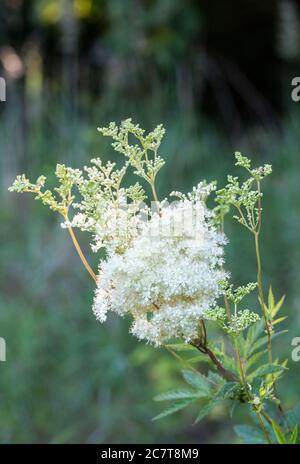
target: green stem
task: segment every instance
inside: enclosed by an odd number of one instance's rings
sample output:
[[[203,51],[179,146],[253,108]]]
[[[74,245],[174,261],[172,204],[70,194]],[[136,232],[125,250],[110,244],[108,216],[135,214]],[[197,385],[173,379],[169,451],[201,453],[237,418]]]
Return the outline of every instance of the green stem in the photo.
[[[206,348],[206,353],[209,357],[213,363],[214,363],[218,370],[225,379],[232,382],[236,382],[237,379],[236,378],[234,374],[225,368],[217,358],[213,352],[207,347]]]
[[[235,345],[235,349],[238,362],[239,369],[240,375],[241,380],[244,387],[247,393],[249,389],[248,388],[246,380],[246,378],[242,361],[239,349],[237,345],[237,344],[236,340],[234,344]]]
[[[216,367],[220,374],[228,381],[235,382],[238,380],[234,374],[230,371],[225,368],[215,355],[212,350],[211,350],[205,345],[203,345],[200,341],[197,341],[189,343],[196,348],[202,353],[208,355],[211,360]]]
[[[266,311],[263,289],[262,280],[262,271],[260,251],[259,240],[259,233],[261,222],[261,216],[259,213],[259,229],[254,233],[255,239],[255,244],[257,263],[257,278],[258,284],[259,298],[266,329],[268,341],[268,355],[269,363],[273,362],[272,350],[271,331]],[[287,423],[288,428],[290,428],[288,421],[283,408],[279,403],[278,408],[280,414]],[[274,394],[278,399],[276,384],[274,380]],[[261,206],[258,210],[260,211]]]
[[[262,416],[261,415],[259,411],[255,408],[254,409],[254,410],[256,414],[259,421],[261,427],[264,433],[266,439],[268,443],[268,444],[272,444],[272,442],[265,426],[263,422]]]
[[[224,295],[224,301],[226,312],[228,319],[232,318],[231,317],[230,304],[228,299],[226,295]]]
[[[257,264],[257,279],[258,285],[259,299],[261,307],[267,333],[268,341],[268,352],[269,362],[272,363],[272,359],[273,359],[272,355],[271,334],[271,332],[269,324],[265,306],[263,289],[262,282],[262,270],[260,253],[259,238],[259,232],[255,232],[254,237],[255,235],[255,245]]]
[[[151,184],[151,188],[154,200],[158,203],[159,202],[157,194],[154,183],[154,180]]]
[[[241,382],[243,386],[248,399],[248,401],[252,401],[252,395],[250,391],[247,383],[243,365],[239,349],[235,340],[235,349],[239,367],[240,375]],[[253,403],[252,407],[255,413],[256,414],[268,444],[272,443],[269,435],[264,424],[261,413],[260,412]]]
[[[72,239],[73,243],[80,258],[83,264],[89,273],[92,278],[95,282],[97,285],[97,277],[96,275],[91,268],[85,257],[83,253],[76,237],[72,228],[73,227],[68,227],[68,231]],[[65,216],[65,220],[68,220],[68,218],[69,217]]]

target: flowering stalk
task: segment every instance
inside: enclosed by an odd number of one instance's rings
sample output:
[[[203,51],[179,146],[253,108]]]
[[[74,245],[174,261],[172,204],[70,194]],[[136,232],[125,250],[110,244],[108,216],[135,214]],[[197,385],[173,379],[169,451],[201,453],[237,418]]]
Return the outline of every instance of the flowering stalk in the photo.
[[[238,179],[231,176],[228,177],[229,182],[226,187],[218,192],[217,200],[220,205],[219,207],[226,205],[233,205],[237,210],[240,216],[235,216],[235,219],[254,235],[257,266],[257,278],[259,299],[268,339],[268,353],[269,363],[273,362],[271,337],[272,335],[271,323],[269,319],[265,302],[262,281],[262,273],[259,238],[262,220],[262,209],[261,200],[262,196],[261,189],[261,181],[272,172],[271,165],[266,165],[256,169],[252,169],[250,160],[239,153],[236,153],[236,165],[242,167],[250,174],[250,178],[240,186]],[[256,190],[251,189],[254,182],[256,185]],[[223,217],[222,223],[225,221]]]
[[[96,284],[97,282],[97,277],[93,270],[92,270],[83,253],[76,237],[72,228],[73,227],[68,227],[68,231],[70,235],[77,252],[83,264],[94,281]],[[65,220],[68,220],[66,216]]]
[[[272,357],[273,359],[272,352],[271,331],[265,307],[264,295],[263,291],[262,280],[262,273],[261,262],[259,242],[259,231],[258,231],[254,233],[255,239],[255,245],[257,264],[257,276],[259,295],[259,299],[260,303],[265,324],[265,326],[268,338],[268,352],[269,362],[272,363]]]
[[[258,195],[258,210],[257,227],[252,230],[255,238],[255,245],[257,264],[257,276],[259,295],[259,300],[261,305],[262,313],[264,318],[265,326],[268,338],[268,350],[269,362],[272,363],[273,358],[272,353],[271,330],[268,319],[265,307],[264,296],[262,281],[262,272],[260,252],[259,239],[260,232],[261,228],[262,218],[261,193],[261,187],[260,180],[257,179],[256,183],[257,187]]]
[[[264,297],[259,239],[261,226],[261,182],[272,170],[270,164],[253,169],[248,158],[236,153],[236,164],[246,169],[250,177],[241,184],[237,177],[228,176],[228,185],[216,193],[217,206],[213,211],[207,207],[207,197],[216,190],[215,183],[200,182],[190,193],[172,192],[167,199],[159,202],[155,186],[156,177],[165,161],[157,154],[165,131],[161,124],[148,133],[128,118],[119,125],[111,122],[108,127],[99,128],[100,134],[112,138],[112,146],[126,160],[120,170],[111,162],[104,164],[100,158],[92,159],[91,164],[79,170],[58,163],[55,173],[59,185],[52,191],[44,189],[46,178],[42,175],[33,184],[23,175],[17,177],[10,190],[21,193],[30,192],[45,205],[62,216],[64,220],[62,227],[67,229],[79,256],[96,285],[93,310],[98,321],[105,322],[108,311],[132,318],[131,332],[139,339],[157,346],[164,346],[188,368],[181,372],[189,389],[175,390],[158,396],[156,401],[174,401],[172,405],[156,417],[161,418],[191,404],[198,405],[199,411],[196,421],[202,420],[220,402],[230,403],[232,411],[236,405],[246,405],[255,415],[257,428],[253,427],[251,442],[270,443],[295,443],[299,441],[297,424],[290,428],[289,417],[295,418],[296,412],[284,414],[277,396],[275,382],[283,376],[287,362],[273,361],[271,340],[275,325],[281,322],[285,317],[276,318],[284,302],[284,297],[277,303],[270,288],[267,305]],[[224,220],[232,205],[239,214],[234,218],[254,235],[257,266],[257,281],[234,288],[224,263],[224,248],[227,242],[224,232]],[[91,247],[94,253],[104,250],[99,265],[99,276],[95,275],[82,250],[74,232],[75,227],[91,235]],[[144,188],[138,183],[125,188],[123,181],[130,165],[138,177],[149,185],[156,204],[156,211],[151,210]],[[242,306],[246,298],[257,286],[262,314],[262,321],[256,312]],[[222,337],[208,337],[206,324],[216,324],[222,332]],[[280,424],[274,420],[273,413],[266,413],[267,404],[280,409],[282,416]],[[193,366],[195,362],[206,363],[208,367],[204,374]],[[264,344],[268,347],[268,364],[264,360]],[[179,355],[181,351],[193,357],[187,360]],[[224,308],[216,305],[221,296],[224,301]],[[182,342],[170,344],[174,339]],[[176,202],[169,203],[175,196]]]

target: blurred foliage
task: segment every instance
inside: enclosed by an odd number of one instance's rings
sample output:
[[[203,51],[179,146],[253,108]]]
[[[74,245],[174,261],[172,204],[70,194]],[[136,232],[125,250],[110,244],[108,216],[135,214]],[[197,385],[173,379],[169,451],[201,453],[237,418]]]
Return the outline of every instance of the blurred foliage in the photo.
[[[291,339],[299,334],[300,244],[299,170],[300,116],[295,103],[290,102],[290,77],[300,59],[294,48],[289,54],[288,28],[282,26],[292,17],[287,10],[276,20],[276,2],[248,2],[245,16],[236,1],[227,2],[230,13],[230,28],[224,18],[221,2],[166,0],[120,2],[116,0],[15,0],[5,1],[0,13],[0,73],[7,78],[7,103],[0,103],[0,186],[1,190],[0,233],[0,335],[7,341],[7,362],[0,364],[1,442],[171,443],[230,442],[234,440],[233,423],[243,423],[243,410],[237,410],[231,422],[222,406],[202,423],[191,427],[193,412],[185,411],[159,422],[150,421],[161,409],[151,400],[156,394],[181,385],[179,362],[168,352],[140,344],[128,334],[128,322],[112,318],[102,327],[91,313],[93,285],[73,250],[66,232],[60,229],[59,222],[30,199],[7,194],[7,188],[17,173],[29,172],[33,179],[41,172],[49,175],[58,161],[80,167],[92,156],[113,157],[109,143],[97,133],[96,127],[131,116],[149,130],[162,121],[167,130],[161,151],[167,165],[161,172],[158,188],[161,197],[174,189],[187,191],[201,179],[218,180],[220,187],[226,183],[225,174],[233,171],[233,152],[237,149],[252,157],[256,164],[272,163],[275,172],[266,183],[263,232],[263,264],[266,288],[271,285],[286,296],[289,333],[277,345],[282,357],[291,357]],[[226,250],[234,282],[238,285],[254,280],[255,264],[249,237],[232,221],[225,225],[231,241]],[[279,384],[288,408],[297,402],[300,364],[291,361],[284,385]],[[98,264],[89,251],[84,237],[80,237],[94,267]],[[254,21],[259,21],[259,33],[253,34]],[[285,58],[278,52],[284,48]],[[267,65],[259,66],[268,57]]]

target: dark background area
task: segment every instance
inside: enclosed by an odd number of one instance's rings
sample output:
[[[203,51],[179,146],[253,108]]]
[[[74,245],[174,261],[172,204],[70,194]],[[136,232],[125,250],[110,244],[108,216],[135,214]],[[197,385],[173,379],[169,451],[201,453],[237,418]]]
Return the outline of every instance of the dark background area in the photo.
[[[168,130],[160,152],[167,162],[159,180],[159,192],[162,197],[173,189],[187,191],[202,178],[215,179],[223,186],[227,173],[235,172],[232,153],[236,150],[243,151],[259,163],[274,164],[274,174],[266,183],[263,235],[265,288],[272,284],[277,298],[285,291],[289,333],[277,343],[279,356],[289,358],[290,370],[280,388],[289,408],[299,399],[299,365],[291,360],[291,339],[299,334],[300,263],[299,228],[300,224],[299,181],[300,104],[291,100],[291,79],[300,73],[300,2],[289,0],[242,1],[190,0],[2,0],[0,12],[0,75],[5,78],[7,86],[6,102],[0,102],[0,186],[1,190],[0,233],[0,334],[7,342],[7,362],[0,365],[0,442],[5,443],[70,443],[181,443],[234,442],[233,424],[248,420],[242,407],[230,421],[226,409],[219,408],[203,423],[191,426],[196,413],[188,410],[159,422],[150,422],[161,407],[151,400],[154,395],[181,383],[178,363],[169,353],[143,345],[128,335],[128,321],[112,318],[103,326],[96,321],[91,311],[93,288],[57,218],[27,197],[8,194],[7,188],[18,173],[27,172],[33,179],[42,172],[52,181],[55,164],[59,161],[79,168],[95,155],[111,159],[116,156],[95,129],[112,121],[131,117],[149,130],[162,121]],[[227,248],[227,262],[235,282],[241,284],[255,279],[255,262],[250,239],[238,225],[230,222],[225,226],[231,241]],[[98,258],[89,252],[87,237],[80,238],[96,269]]]

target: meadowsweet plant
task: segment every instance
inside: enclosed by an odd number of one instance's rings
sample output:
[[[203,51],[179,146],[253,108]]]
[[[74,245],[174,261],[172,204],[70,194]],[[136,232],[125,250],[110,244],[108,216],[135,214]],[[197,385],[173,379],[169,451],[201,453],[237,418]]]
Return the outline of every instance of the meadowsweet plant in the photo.
[[[276,301],[271,287],[266,298],[264,291],[260,247],[260,235],[262,223],[262,184],[272,171],[271,165],[254,168],[250,160],[239,153],[235,154],[237,168],[241,170],[242,178],[228,175],[227,186],[218,190],[215,183],[199,182],[190,193],[171,192],[168,198],[160,199],[156,187],[156,178],[165,161],[158,153],[165,131],[161,124],[148,133],[128,119],[119,126],[114,123],[98,130],[103,136],[111,138],[113,148],[122,156],[123,166],[118,170],[113,162],[103,163],[100,158],[92,159],[90,165],[80,169],[57,165],[55,173],[59,185],[52,191],[45,188],[46,178],[42,175],[32,184],[25,175],[18,176],[9,190],[13,192],[30,192],[45,205],[62,216],[62,227],[67,229],[83,263],[95,283],[93,311],[99,321],[104,322],[111,312],[131,319],[131,333],[140,340],[166,349],[184,364],[183,379],[187,386],[161,394],[154,399],[169,404],[155,419],[162,418],[189,406],[195,410],[195,420],[199,421],[222,403],[228,405],[228,415],[233,416],[236,405],[247,408],[252,425],[237,425],[234,430],[244,443],[299,443],[300,405],[288,412],[279,396],[277,385],[287,370],[287,360],[273,358],[273,340],[286,331],[276,329],[285,318],[278,311],[283,311],[284,297]],[[226,222],[232,216],[252,236],[257,264],[257,281],[236,286],[230,279],[230,264],[224,262],[224,252],[228,239],[225,234]],[[82,251],[74,232],[75,227],[90,234],[92,252],[101,253],[98,272],[92,269]],[[132,168],[139,181],[129,187],[124,181],[128,172]],[[247,306],[247,296],[254,291],[257,295],[257,303],[252,307]],[[216,202],[214,207],[208,207],[208,198]]]

